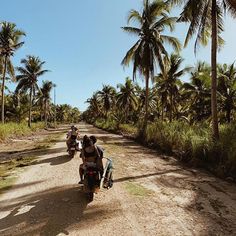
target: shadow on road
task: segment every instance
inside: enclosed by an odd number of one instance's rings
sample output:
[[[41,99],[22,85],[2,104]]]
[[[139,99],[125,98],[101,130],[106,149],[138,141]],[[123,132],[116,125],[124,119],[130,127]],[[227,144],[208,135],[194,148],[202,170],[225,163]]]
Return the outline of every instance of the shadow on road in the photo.
[[[18,199],[13,199],[18,203],[11,205],[4,204],[4,202],[0,202],[0,207],[2,211],[6,211],[8,213],[4,218],[0,219],[0,235],[48,235],[53,236],[62,233],[69,235],[67,228],[76,224],[76,229],[89,227],[87,221],[91,222],[91,221],[114,214],[117,209],[113,209],[109,210],[100,208],[100,209],[91,207],[86,211],[88,203],[83,192],[76,184],[72,186],[68,186],[61,188],[55,188],[29,196],[24,196]],[[20,232],[18,229],[19,226]],[[1,206],[5,205],[5,207]],[[99,222],[99,220],[95,223]]]
[[[68,154],[62,154],[64,155],[55,156],[57,157],[48,158],[40,160],[40,158],[31,164],[31,165],[35,165],[47,163],[50,163],[50,165],[58,165],[71,161],[71,159]]]
[[[145,178],[150,177],[157,176],[165,174],[177,172],[182,170],[180,169],[173,169],[175,170],[170,170],[159,172],[146,174],[142,175],[134,176],[130,176],[119,178],[114,180],[114,183],[127,181],[141,179],[141,178]]]

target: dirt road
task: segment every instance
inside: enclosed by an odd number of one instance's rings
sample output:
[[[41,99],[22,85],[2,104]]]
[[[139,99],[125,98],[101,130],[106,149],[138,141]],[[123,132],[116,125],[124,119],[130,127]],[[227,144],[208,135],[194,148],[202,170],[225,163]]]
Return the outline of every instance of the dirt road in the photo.
[[[118,135],[110,134],[92,127],[92,126],[81,123],[79,127],[82,134],[94,134],[99,138],[98,143],[105,148],[106,156],[113,158],[116,168],[114,173],[115,181],[114,187],[109,190],[101,190],[95,197],[94,201],[88,204],[83,193],[78,184],[79,176],[78,168],[81,161],[78,154],[73,160],[69,159],[65,151],[64,137],[51,148],[38,155],[38,162],[29,167],[25,167],[14,186],[7,192],[0,196],[0,235],[86,235],[135,235],[236,235],[236,186],[218,179],[207,173],[197,170],[185,168],[177,163],[173,158],[158,156],[156,152],[143,147]]]

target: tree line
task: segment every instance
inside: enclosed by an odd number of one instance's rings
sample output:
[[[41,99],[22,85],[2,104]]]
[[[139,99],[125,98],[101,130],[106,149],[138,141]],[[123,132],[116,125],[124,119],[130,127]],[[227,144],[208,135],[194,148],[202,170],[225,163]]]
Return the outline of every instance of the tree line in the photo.
[[[79,110],[68,105],[58,105],[52,104],[50,97],[51,90],[56,86],[52,81],[43,81],[41,88],[38,84],[39,78],[50,70],[44,69],[45,61],[42,61],[39,57],[32,55],[28,55],[23,59],[21,61],[21,66],[15,67],[12,63],[12,58],[18,49],[24,45],[23,37],[27,35],[22,31],[17,28],[16,24],[8,22],[0,22],[0,74],[2,81],[0,85],[1,91],[1,120],[3,124],[6,121],[15,121],[20,122],[26,119],[28,113],[28,126],[31,127],[31,121],[44,121],[47,127],[49,121],[51,122],[57,120],[61,122],[70,122],[75,120],[79,121]],[[5,83],[9,81],[16,83],[16,88],[14,92],[10,92]],[[5,93],[7,89],[7,95]]]
[[[182,120],[192,124],[211,120],[211,67],[205,62],[198,62],[195,66],[182,69],[183,60],[179,55],[171,54],[169,59],[168,70],[162,71],[153,78],[153,84],[149,92],[148,114],[147,121],[153,121],[157,119],[164,121],[171,122],[174,120]],[[95,120],[99,118],[106,118],[111,117],[121,124],[125,123],[136,124],[140,122],[141,118],[145,116],[146,108],[145,99],[146,101],[146,89],[141,87],[130,78],[126,78],[125,84],[118,84],[116,88],[109,85],[103,85],[102,89],[94,93],[92,97],[87,100],[88,108],[85,113],[86,119]],[[230,123],[236,120],[236,67],[233,63],[229,65],[225,64],[218,64],[217,69],[217,75],[218,84],[217,91],[218,97],[217,101],[219,110],[218,114],[220,123]],[[184,82],[181,78],[185,73],[190,82]],[[168,77],[165,76],[167,71]]]
[[[234,93],[229,92],[228,87],[224,88],[225,85],[229,86],[234,80],[234,75],[224,75],[231,67],[234,71],[234,65],[222,65],[217,67],[217,52],[225,42],[221,35],[224,29],[224,14],[228,13],[235,17],[236,15],[236,3],[232,0],[201,0],[197,1],[193,0],[154,0],[156,1],[143,0],[143,6],[140,12],[134,9],[129,12],[128,19],[128,26],[122,27],[124,31],[137,37],[137,41],[126,54],[121,65],[128,66],[131,62],[133,65],[133,80],[139,74],[145,81],[145,92],[140,88],[139,99],[144,104],[143,121],[143,130],[145,131],[151,112],[151,108],[156,94],[150,86],[150,80],[159,92],[158,96],[160,101],[161,112],[156,111],[163,120],[167,113],[170,121],[175,118],[193,116],[190,114],[195,113],[194,120],[200,120],[208,118],[212,125],[212,132],[214,141],[219,139],[219,132],[218,123],[222,121],[221,114],[222,110],[227,110],[227,121],[231,120],[231,113],[234,108],[230,103]],[[179,22],[187,22],[189,26],[184,44],[185,47],[196,34],[194,51],[196,52],[199,45],[206,45],[211,40],[211,66],[200,63],[192,72],[192,78],[191,83],[184,85],[185,89],[193,90],[193,93],[189,92],[184,95],[186,100],[188,101],[187,106],[183,105],[183,95],[179,96],[179,91],[184,89],[182,85],[178,85],[181,75],[191,70],[188,68],[178,71],[176,67],[181,63],[182,59],[179,55],[182,48],[181,42],[175,37],[165,34],[167,28],[173,32],[175,25]],[[172,17],[170,14],[172,8],[177,5],[184,7],[179,17]],[[95,105],[92,109],[94,100],[100,93],[96,93],[91,99],[89,108],[87,114],[100,106]],[[218,100],[223,99],[220,94],[219,88],[226,89],[223,96],[227,105],[218,104]],[[166,44],[171,45],[176,53],[170,56],[166,48]],[[106,116],[110,107],[109,99],[107,97],[104,106]],[[202,93],[197,89],[204,90],[203,97],[193,94]],[[105,85],[105,90],[113,93],[110,87]],[[160,70],[159,75],[155,69],[158,67]],[[130,26],[131,20],[134,26]],[[185,115],[185,111],[190,112]],[[204,70],[203,76],[201,70]]]

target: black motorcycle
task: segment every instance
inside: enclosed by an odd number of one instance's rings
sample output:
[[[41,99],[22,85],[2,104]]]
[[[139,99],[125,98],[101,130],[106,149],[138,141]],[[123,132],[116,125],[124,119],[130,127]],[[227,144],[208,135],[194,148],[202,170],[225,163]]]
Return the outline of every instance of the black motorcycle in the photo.
[[[78,150],[79,150],[78,146],[77,137],[74,135],[72,135],[71,138],[71,140],[68,151],[70,157],[73,158]]]
[[[86,194],[87,198],[87,199],[89,202],[93,201],[94,195],[94,193],[97,193],[99,189],[100,181],[100,174],[98,169],[96,166],[96,164],[92,163],[91,165],[87,164],[84,174],[84,184],[83,189]]]

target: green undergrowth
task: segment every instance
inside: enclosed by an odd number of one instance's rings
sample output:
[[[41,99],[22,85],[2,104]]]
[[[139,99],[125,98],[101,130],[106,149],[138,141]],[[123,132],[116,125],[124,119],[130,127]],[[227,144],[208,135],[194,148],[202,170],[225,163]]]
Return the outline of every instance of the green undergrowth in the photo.
[[[0,141],[3,141],[9,138],[18,137],[31,134],[32,133],[44,128],[44,123],[42,122],[32,123],[32,127],[30,129],[28,126],[26,122],[19,123],[15,123],[11,122],[10,123],[2,124],[0,124]]]
[[[236,124],[228,124],[220,125],[220,140],[213,142],[212,137],[211,128],[205,123],[190,126],[189,124],[176,121],[168,124],[159,121],[148,125],[147,129],[144,135],[144,142],[148,145],[162,151],[163,153],[176,155],[179,159],[194,166],[206,168],[221,177],[232,177],[236,180]]]
[[[134,138],[146,146],[156,149],[164,154],[173,155],[183,162],[187,163],[192,166],[208,169],[209,170],[218,176],[223,178],[228,177],[232,178],[236,181],[236,123],[220,125],[220,141],[213,141],[212,138],[211,128],[208,122],[191,125],[183,121],[174,121],[170,123],[159,121],[149,123],[145,132],[141,129],[130,124],[119,124],[114,120],[108,118],[107,120],[103,119],[97,119],[94,123],[95,126],[102,129],[113,132],[123,134],[127,137]]]
[[[116,123],[118,122],[113,119],[110,118],[106,119],[97,119],[94,123],[95,126],[102,129],[112,132],[121,134],[129,136],[137,136],[138,132],[138,128],[135,126],[131,124],[124,124]]]
[[[125,187],[129,194],[134,196],[141,197],[146,197],[152,195],[153,191],[150,190],[137,183],[131,182],[127,182],[126,184],[125,182]]]

